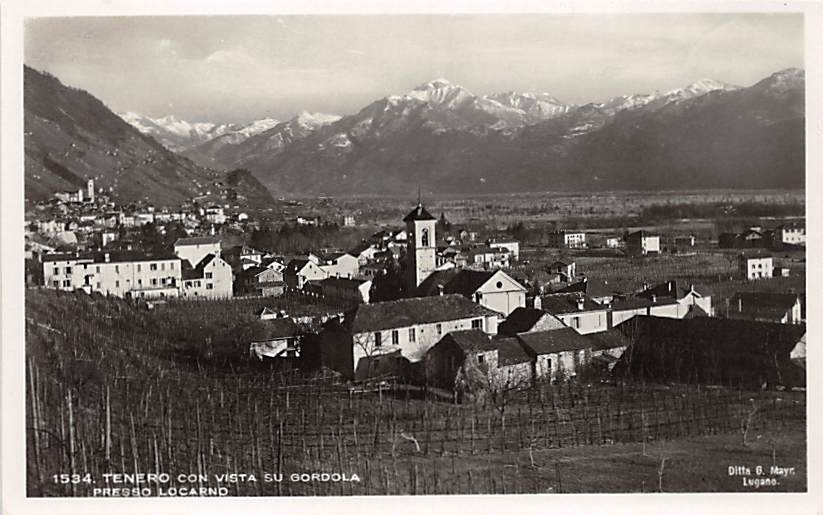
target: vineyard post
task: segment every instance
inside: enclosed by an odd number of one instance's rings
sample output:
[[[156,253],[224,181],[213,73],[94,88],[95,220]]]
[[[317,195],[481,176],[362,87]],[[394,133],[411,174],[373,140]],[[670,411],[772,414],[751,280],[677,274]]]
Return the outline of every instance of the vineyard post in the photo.
[[[35,463],[36,472],[39,486],[42,487],[43,479],[42,474],[40,448],[40,436],[39,434],[40,428],[38,412],[38,389],[34,386],[36,385],[35,376],[31,359],[28,360],[30,385],[29,390],[30,391],[32,420]]]
[[[75,448],[75,429],[73,409],[73,403],[71,387],[69,387],[67,396],[69,433],[69,452],[70,472],[73,476],[77,471],[76,467]],[[72,481],[71,488],[72,496],[77,496],[76,484]]]

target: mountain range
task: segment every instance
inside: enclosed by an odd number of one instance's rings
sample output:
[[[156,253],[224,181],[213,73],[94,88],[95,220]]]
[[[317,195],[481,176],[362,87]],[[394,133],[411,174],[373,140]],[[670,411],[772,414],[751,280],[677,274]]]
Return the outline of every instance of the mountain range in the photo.
[[[787,68],[745,88],[705,78],[673,91],[619,96],[600,103],[568,104],[545,92],[513,92],[477,95],[445,79],[435,79],[401,95],[386,95],[348,116],[302,113],[287,121],[263,120],[245,126],[191,123],[168,117],[153,120],[133,114],[122,115],[149,140],[175,149],[184,169],[247,169],[270,191],[280,194],[403,194],[421,187],[429,191],[456,193],[488,193],[492,192],[741,188],[802,188],[804,184],[804,70]]]
[[[745,88],[705,79],[672,91],[616,97],[600,104],[568,105],[545,93],[506,93],[479,97],[441,78],[420,86],[405,95],[392,95],[375,101],[354,114],[322,126],[274,152],[236,152],[220,164],[225,167],[241,165],[255,173],[266,186],[275,191],[311,194],[403,194],[420,186],[429,191],[457,193],[491,193],[495,192],[739,188],[798,188],[804,186],[804,71],[788,68]],[[271,129],[254,137],[261,141],[273,134]]]

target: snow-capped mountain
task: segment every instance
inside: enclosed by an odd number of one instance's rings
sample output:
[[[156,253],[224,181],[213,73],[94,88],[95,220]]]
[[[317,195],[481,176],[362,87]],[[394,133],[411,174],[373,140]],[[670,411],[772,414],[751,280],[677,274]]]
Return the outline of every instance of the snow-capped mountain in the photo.
[[[274,126],[280,122],[270,118],[255,121],[245,125],[240,125],[228,123],[220,124],[209,122],[189,122],[178,118],[172,115],[154,119],[137,113],[128,112],[118,115],[123,119],[144,134],[151,136],[167,148],[177,152],[183,152],[218,137],[227,137],[231,143],[237,143]]]
[[[705,78],[671,91],[626,95],[583,105],[567,105],[547,93],[501,93],[479,96],[444,79],[435,79],[404,94],[388,96],[288,144],[278,144],[273,153],[258,147],[252,155],[239,156],[241,162],[273,190],[323,193],[399,193],[418,183],[436,190],[458,192],[550,190],[559,189],[726,187],[747,183],[746,176],[761,187],[776,187],[780,183],[769,170],[785,168],[792,184],[797,184],[797,169],[802,177],[802,158],[785,161],[780,155],[800,156],[794,136],[802,129],[803,103],[802,72],[783,71],[746,89]],[[795,150],[789,153],[771,148],[779,142]],[[727,156],[730,147],[743,158],[733,160]]]
[[[317,129],[340,119],[338,115],[322,113],[311,113],[304,111],[287,121],[281,122],[269,119],[256,122],[240,129],[211,139],[184,152],[187,157],[204,166],[224,168],[235,168],[263,153],[274,156],[288,145],[307,136]]]

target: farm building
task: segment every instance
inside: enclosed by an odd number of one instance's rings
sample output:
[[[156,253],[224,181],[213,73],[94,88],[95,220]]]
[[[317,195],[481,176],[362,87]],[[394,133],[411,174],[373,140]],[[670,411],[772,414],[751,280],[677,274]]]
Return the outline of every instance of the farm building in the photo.
[[[257,326],[250,347],[251,354],[259,359],[270,358],[296,358],[300,357],[299,339],[301,335],[300,327],[290,318],[276,318],[274,319],[266,319]]]
[[[586,233],[581,231],[571,231],[559,230],[548,234],[547,246],[555,248],[584,248],[587,246]]]
[[[736,292],[729,302],[726,314],[727,318],[751,320],[765,322],[771,322],[783,324],[801,324],[801,307],[800,298],[797,294],[789,293],[761,292]]]
[[[286,284],[287,289],[294,291],[303,289],[307,282],[312,281],[318,281],[328,277],[328,273],[317,265],[315,262],[307,258],[292,259],[286,267],[283,273],[284,281]]]
[[[328,300],[338,302],[345,304],[357,304],[369,302],[369,294],[372,284],[372,280],[330,277],[319,282],[322,297]]]
[[[449,269],[451,270],[436,271],[431,274],[421,283],[416,292],[418,296],[433,296],[443,294],[459,294],[475,302],[480,305],[506,316],[514,310],[525,305],[526,288],[501,270],[491,271],[463,270]]]
[[[281,296],[285,291],[285,284],[282,273],[274,269],[257,265],[249,268],[244,269],[236,275],[235,284],[235,288],[239,295],[245,294],[263,296]]]
[[[631,344],[615,367],[615,374],[662,383],[668,382],[735,385],[744,387],[779,386],[793,387],[805,385],[805,371],[790,361],[790,354],[806,333],[805,325],[790,325],[706,317],[690,319],[678,319],[642,316],[637,316],[619,326],[619,330],[630,340]]]
[[[637,256],[651,254],[659,254],[661,250],[660,245],[660,239],[659,235],[654,234],[641,230],[630,233],[626,236],[626,250],[629,255]]]
[[[557,290],[551,293],[564,294],[579,294],[587,297],[600,304],[608,304],[614,299],[617,293],[611,288],[606,280],[600,279],[590,279],[584,276],[581,281],[576,282]]]
[[[213,254],[207,254],[193,268],[188,261],[183,261],[182,278],[180,296],[185,298],[214,299],[229,298],[233,296],[233,290],[232,271],[230,265],[221,258]]]
[[[702,294],[697,291],[692,284],[687,289],[678,284],[676,280],[670,280],[656,285],[645,287],[643,291],[638,294],[638,296],[650,299],[654,296],[658,298],[667,297],[673,298],[678,302],[679,306],[678,314],[676,318],[683,318],[693,304],[699,307],[710,316],[713,312],[711,296]]]
[[[608,306],[597,303],[585,296],[578,294],[563,294],[557,293],[535,297],[535,308],[543,310],[554,315],[564,323],[581,334],[604,331],[608,328]]]
[[[647,297],[642,297],[634,296],[614,301],[610,306],[609,315],[608,327],[611,328],[615,327],[637,315],[643,315],[673,318],[682,318],[686,313],[688,308],[684,309],[681,314],[680,306],[677,300],[671,297],[658,297],[653,294]]]
[[[533,373],[536,380],[562,381],[576,375],[581,368],[590,362],[592,342],[588,339],[569,327],[565,328],[517,334],[517,338],[534,364]]]
[[[211,254],[217,256],[221,256],[221,243],[219,239],[209,236],[201,237],[189,237],[177,239],[174,243],[174,253],[183,260],[187,260],[193,265],[201,262],[206,255]]]
[[[773,277],[774,265],[772,256],[768,254],[760,252],[742,253],[738,256],[738,271],[743,277],[749,280],[754,280]]]
[[[447,333],[468,329],[478,329],[490,334],[496,334],[499,314],[472,302],[457,293],[439,296],[415,298],[360,305],[343,315],[342,320],[328,322],[311,343],[310,360],[312,366],[325,367],[338,371],[348,377],[362,379],[385,373],[402,374],[407,364],[419,362],[428,350]]]
[[[789,246],[805,246],[806,242],[806,230],[804,222],[792,222],[777,226],[772,232],[773,247],[777,248],[782,245]]]
[[[540,309],[522,307],[516,309],[510,313],[506,319],[499,324],[498,333],[504,335],[515,336],[520,333],[557,329],[561,329],[567,327],[562,321],[555,316]]]
[[[479,378],[487,375],[489,369],[496,369],[498,364],[497,345],[487,333],[477,329],[470,329],[450,332],[438,341],[426,354],[425,361],[426,377],[428,384],[448,389],[454,388],[462,378],[465,382],[467,377]],[[480,379],[484,384],[487,376]],[[469,371],[470,367],[477,369]],[[482,385],[473,385],[477,387]]]
[[[547,266],[548,272],[552,274],[557,274],[565,278],[561,282],[571,282],[576,276],[576,265],[574,261],[568,260],[558,260]]]

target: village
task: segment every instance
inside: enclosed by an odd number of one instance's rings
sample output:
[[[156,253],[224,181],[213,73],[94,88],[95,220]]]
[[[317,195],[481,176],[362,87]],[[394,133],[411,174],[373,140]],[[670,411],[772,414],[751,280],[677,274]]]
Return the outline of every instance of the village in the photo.
[[[731,258],[720,279],[743,288],[725,293],[720,304],[710,291],[683,278],[643,274],[644,265],[662,255],[691,256],[701,244],[694,235],[663,235],[646,229],[607,236],[584,230],[556,230],[548,235],[545,249],[525,248],[518,240],[451,226],[444,213],[435,218],[419,200],[398,226],[383,228],[349,249],[317,248],[292,256],[254,248],[246,243],[223,246],[228,228],[247,232],[259,228],[261,222],[227,205],[196,204],[174,211],[147,206],[132,210],[120,209],[89,181],[85,188],[59,194],[33,211],[26,230],[27,284],[34,287],[122,298],[155,310],[183,302],[236,302],[288,298],[299,304],[322,304],[324,314],[312,316],[265,306],[254,313],[268,329],[243,343],[252,359],[270,362],[279,369],[329,370],[352,382],[384,378],[436,388],[460,398],[478,396],[480,392],[519,389],[537,383],[608,379],[617,370],[632,366],[623,355],[640,337],[655,339],[666,333],[698,334],[696,328],[715,327],[713,346],[737,348],[740,334],[758,335],[768,323],[805,327],[805,291],[757,287],[804,271],[791,269],[805,249],[805,228],[801,219],[766,227],[750,227],[738,234],[720,233],[711,252],[726,252]],[[585,271],[580,271],[593,251],[629,258],[637,281],[631,288],[598,275],[613,265],[594,259]],[[780,357],[802,366],[805,359],[805,331],[782,333],[791,352]],[[762,370],[728,370],[714,375],[758,385],[793,386],[764,379]],[[295,217],[294,226],[319,224],[318,218]],[[355,226],[354,216],[344,216],[341,227]]]

